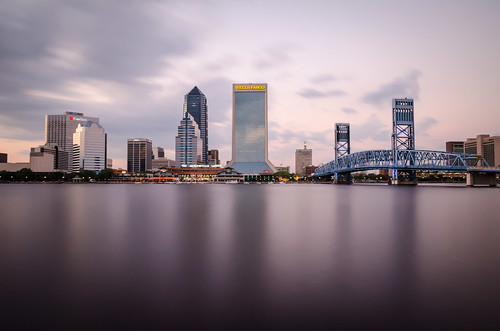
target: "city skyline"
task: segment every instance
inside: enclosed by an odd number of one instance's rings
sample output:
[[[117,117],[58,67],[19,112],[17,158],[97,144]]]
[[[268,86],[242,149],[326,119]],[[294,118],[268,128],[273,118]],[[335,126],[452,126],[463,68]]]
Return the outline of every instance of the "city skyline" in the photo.
[[[408,97],[415,99],[416,148],[444,150],[446,141],[461,140],[482,133],[499,136],[500,116],[490,98],[500,86],[500,46],[494,42],[500,23],[495,19],[500,10],[500,4],[488,1],[474,2],[427,2],[412,4],[362,2],[354,4],[321,1],[283,6],[279,1],[260,6],[258,2],[235,4],[222,1],[205,2],[131,2],[125,6],[117,2],[72,4],[64,1],[29,2],[17,3],[11,0],[0,9],[0,31],[5,41],[0,48],[0,59],[3,73],[0,77],[0,152],[9,154],[9,162],[27,161],[31,147],[43,144],[44,116],[73,111],[99,117],[108,134],[108,156],[114,160],[114,167],[126,168],[125,140],[135,136],[151,139],[154,145],[165,147],[166,158],[174,158],[174,144],[183,95],[197,85],[208,98],[210,140],[208,149],[219,149],[221,161],[231,160],[231,85],[236,82],[267,82],[269,87],[269,160],[276,165],[293,165],[294,152],[305,140],[314,151],[316,164],[332,161],[334,148],[333,130],[335,122],[351,123],[352,152],[390,147],[391,117],[391,99]]]

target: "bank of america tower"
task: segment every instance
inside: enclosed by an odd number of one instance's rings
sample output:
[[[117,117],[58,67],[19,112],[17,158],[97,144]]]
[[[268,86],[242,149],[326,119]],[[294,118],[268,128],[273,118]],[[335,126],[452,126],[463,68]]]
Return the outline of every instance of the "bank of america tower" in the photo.
[[[202,153],[201,164],[208,164],[208,130],[207,107],[207,101],[205,96],[196,86],[185,96],[184,107],[184,111],[189,113],[191,115],[198,126],[200,131],[200,136],[202,143]]]

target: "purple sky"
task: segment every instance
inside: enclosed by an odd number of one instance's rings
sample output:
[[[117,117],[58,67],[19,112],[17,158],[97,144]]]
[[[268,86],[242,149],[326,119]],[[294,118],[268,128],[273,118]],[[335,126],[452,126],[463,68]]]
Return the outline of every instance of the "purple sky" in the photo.
[[[390,147],[391,115],[391,99],[395,97],[415,98],[416,148],[444,150],[446,140],[461,140],[483,133],[500,136],[500,112],[495,98],[500,88],[500,1],[313,1],[246,1],[33,1],[3,0],[0,9],[0,151],[9,153],[9,162],[29,161],[29,148],[44,143],[44,114],[61,114],[65,111],[76,111],[99,118],[108,135],[109,157],[114,158],[114,167],[125,167],[126,138],[141,137],[152,139],[153,145],[166,147],[168,157],[173,159],[176,130],[182,116],[183,98],[196,84],[207,97],[209,109],[209,148],[220,150],[222,160],[229,161],[231,152],[231,83],[269,83],[269,158],[276,165],[290,165],[294,171],[294,152],[306,141],[313,150],[313,161],[316,165],[333,159],[333,126],[335,122],[351,122],[352,151]]]

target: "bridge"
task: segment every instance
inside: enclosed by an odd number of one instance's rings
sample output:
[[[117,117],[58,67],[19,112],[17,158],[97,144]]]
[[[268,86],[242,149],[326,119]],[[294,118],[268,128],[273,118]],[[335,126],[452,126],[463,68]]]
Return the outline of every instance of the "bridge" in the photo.
[[[416,171],[422,170],[463,172],[467,174],[467,186],[483,185],[496,186],[496,174],[500,172],[500,168],[491,167],[480,155],[426,150],[414,150],[413,99],[393,99],[393,122],[392,149],[362,151],[350,154],[350,123],[335,123],[335,159],[317,168],[314,174],[315,177],[332,178],[335,183],[351,183],[351,172],[384,169],[391,169],[393,174],[391,183],[399,185],[417,185]]]

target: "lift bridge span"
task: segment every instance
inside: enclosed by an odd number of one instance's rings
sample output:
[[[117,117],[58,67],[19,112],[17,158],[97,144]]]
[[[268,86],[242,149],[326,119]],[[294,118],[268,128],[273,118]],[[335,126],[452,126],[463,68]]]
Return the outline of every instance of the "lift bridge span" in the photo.
[[[486,184],[490,186],[496,186],[496,174],[500,172],[500,168],[493,168],[480,156],[474,154],[456,153],[426,150],[414,150],[413,99],[393,99],[393,122],[392,149],[384,150],[370,150],[350,154],[350,123],[335,123],[335,159],[317,168],[314,173],[314,177],[331,177],[335,183],[350,183],[352,172],[381,169],[392,169],[393,176],[391,181],[395,184],[416,184],[416,171],[421,170],[462,172],[467,173],[467,185],[472,186],[480,184]]]

